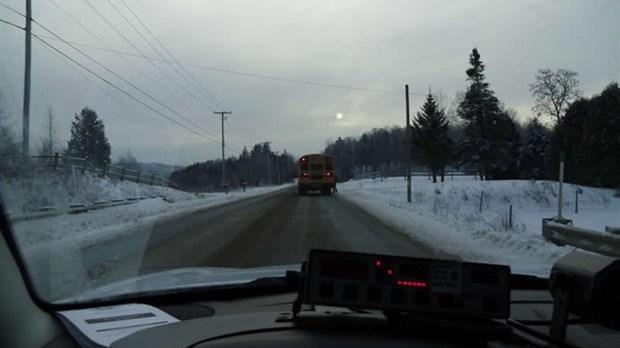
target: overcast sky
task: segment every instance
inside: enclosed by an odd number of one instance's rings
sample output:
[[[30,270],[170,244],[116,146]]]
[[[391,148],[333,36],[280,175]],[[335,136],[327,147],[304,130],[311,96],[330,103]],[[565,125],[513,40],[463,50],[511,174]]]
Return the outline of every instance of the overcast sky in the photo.
[[[578,71],[584,96],[596,94],[611,82],[620,80],[620,0],[556,1],[288,1],[124,0],[138,17],[186,69],[190,78],[180,66],[137,56],[160,57],[111,5],[115,6],[166,59],[172,60],[127,8],[122,0],[33,0],[33,19],[69,42],[91,45],[76,47],[162,104],[159,104],[60,41],[43,39],[123,90],[200,135],[187,130],[133,100],[33,39],[32,51],[31,150],[36,149],[48,108],[52,108],[64,145],[68,139],[71,120],[85,105],[95,110],[105,125],[114,161],[122,151],[131,150],[140,161],[186,164],[220,157],[220,119],[212,111],[232,111],[226,123],[227,155],[237,155],[241,147],[271,140],[273,149],[299,154],[321,151],[329,139],[359,135],[371,128],[404,124],[404,84],[410,84],[412,112],[418,111],[426,91],[443,92],[451,103],[457,92],[466,89],[465,73],[472,48],[477,47],[487,68],[486,77],[497,97],[508,107],[516,110],[520,119],[530,119],[533,100],[528,87],[538,68],[563,68]],[[0,22],[0,89],[3,110],[21,135],[24,52],[24,31]],[[24,26],[25,19],[0,6],[0,18]],[[238,72],[306,82],[362,88],[337,88],[231,73]],[[25,0],[0,0],[3,4],[25,13]],[[128,43],[87,4],[91,3],[133,46]],[[35,23],[32,32],[46,38],[53,36]],[[59,9],[54,2],[94,34],[95,38]],[[110,48],[133,55],[122,55],[90,47]]]

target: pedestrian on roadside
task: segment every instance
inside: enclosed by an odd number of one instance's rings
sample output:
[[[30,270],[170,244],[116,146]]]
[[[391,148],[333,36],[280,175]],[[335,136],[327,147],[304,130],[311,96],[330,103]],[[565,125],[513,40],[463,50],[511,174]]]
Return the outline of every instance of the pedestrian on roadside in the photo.
[[[336,176],[334,176],[334,184],[332,188],[333,189],[333,193],[337,193],[338,191],[336,185],[337,185],[338,177]]]

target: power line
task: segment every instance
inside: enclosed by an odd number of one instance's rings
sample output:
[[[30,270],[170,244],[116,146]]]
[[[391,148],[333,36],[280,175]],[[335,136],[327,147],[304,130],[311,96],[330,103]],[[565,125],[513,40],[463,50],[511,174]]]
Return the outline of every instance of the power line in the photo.
[[[4,4],[0,3],[0,7],[3,7],[7,9],[20,16],[25,18],[26,16],[25,14],[18,11],[11,7]]]
[[[47,46],[54,51],[68,59],[88,72],[120,92],[142,105],[161,116],[183,128],[199,136],[215,143],[219,145],[219,141],[208,137],[203,134],[192,129],[186,126],[174,119],[168,116],[134,96],[130,93],[124,90],[95,72],[88,68],[54,46],[50,44],[35,34],[32,35],[43,44]],[[232,150],[239,153],[239,151],[233,148],[229,147]],[[120,101],[125,105],[127,104]]]
[[[92,10],[126,42],[141,56],[145,56],[145,54],[138,48],[109,21],[91,4],[87,0],[83,0]],[[197,97],[174,79],[160,67],[157,64],[153,63],[153,59],[149,59],[148,61],[167,78],[177,85],[180,88],[191,96],[199,102],[206,106],[208,108],[212,110],[210,106],[206,105],[201,99]]]
[[[72,45],[68,43],[63,39],[59,36],[41,24],[37,21],[33,20],[36,24],[56,37],[60,39],[72,48],[105,70],[121,80],[133,88],[153,101],[184,120],[189,123],[201,129],[212,136],[215,140],[217,138],[214,134],[177,112],[161,102],[126,79],[121,76],[105,66],[93,58],[89,56],[79,49]]]
[[[291,83],[296,83],[316,86],[321,87],[356,90],[379,93],[405,95],[403,92],[392,90],[386,90],[369,88],[345,85],[341,85],[309,81],[293,79],[253,73],[245,72],[207,66],[184,62],[179,62],[177,63],[169,60],[123,51],[103,48],[88,44],[76,42],[69,42],[73,44],[99,50],[108,51],[121,54],[140,58],[150,60],[174,63],[187,67],[238,75]],[[422,96],[426,96],[426,94],[410,92],[410,95]]]
[[[1,22],[14,27],[18,29],[25,30],[25,28],[18,25],[2,19],[0,19],[0,23]]]
[[[113,4],[111,0],[108,0],[108,2],[116,11],[132,28],[151,48],[160,57],[165,60],[165,57],[161,54],[159,50],[155,48],[153,44],[144,36],[118,8],[117,6]],[[217,98],[208,92],[209,96],[205,94],[181,73],[177,69],[172,63],[168,62],[168,64],[178,75],[207,99],[212,98],[216,101],[214,104],[218,105],[217,104]],[[146,26],[137,16],[125,2],[123,2],[132,14],[138,21],[146,30],[164,49],[172,58],[176,60],[176,59],[154,35]],[[194,77],[186,72],[192,79]]]
[[[117,86],[111,82],[95,72],[85,66],[69,56],[44,40],[37,35],[33,34],[33,36],[43,44],[47,46],[61,55],[70,60],[74,63],[112,87],[154,112],[174,123],[199,136],[204,137],[204,135],[184,125],[142,101],[128,92]],[[208,138],[209,140],[213,139]],[[214,142],[218,143],[217,141]]]
[[[109,48],[104,48],[88,44],[71,41],[66,41],[74,45],[91,48],[94,49],[114,53],[120,55],[125,55],[149,60],[153,60],[160,61],[177,64],[184,68],[184,64],[176,60],[172,62],[168,60],[159,58],[146,56],[112,49],[106,44]],[[244,123],[243,124],[239,118],[242,116],[236,113],[232,119],[236,122],[244,127],[249,132],[246,134],[250,134],[258,140],[263,139],[264,137],[255,132],[252,128]],[[41,35],[39,36],[43,38],[53,40],[62,41],[58,39],[50,36]],[[219,104],[223,106],[227,109],[231,109],[225,105],[225,104],[218,100]]]
[[[169,95],[173,95],[173,92],[164,85],[159,84],[155,79],[148,74],[145,73],[134,64],[129,61],[124,55],[112,49],[106,42],[84,25],[78,20],[65,10],[59,5],[52,0],[48,1],[52,4],[65,15],[102,44],[107,47],[109,51],[114,52],[118,56],[138,73],[146,78],[150,81],[155,85],[163,89]],[[46,36],[39,36],[48,39],[59,40],[52,37]],[[72,42],[66,41],[75,44],[77,44]]]
[[[206,98],[214,100],[214,104],[222,106],[226,109],[230,109],[223,103],[212,93],[197,79],[182,65],[172,52],[166,47],[140,18],[125,0],[119,0],[124,4],[127,9],[146,31],[159,45],[174,61],[178,65],[179,65],[186,75],[190,77],[195,84],[192,84],[175,68],[173,64],[164,57],[135,27],[119,10],[110,0],[107,0],[123,18],[140,36],[157,54],[160,58],[168,63],[171,68],[172,68],[187,82]],[[252,132],[250,133],[257,134],[252,129],[245,124],[241,123]],[[257,135],[257,139],[262,138]]]
[[[109,51],[119,54],[119,56],[126,55],[131,55],[147,59],[158,60],[157,58],[148,57],[135,47],[132,45],[140,55],[129,54],[125,52],[114,50],[101,39],[61,7],[52,0],[49,0],[53,5],[70,18],[97,40],[107,47],[106,49],[95,46],[72,42],[65,40],[48,29],[46,27],[35,21],[36,24],[56,37],[52,37],[33,34],[39,41],[45,45],[44,47],[48,48],[54,54],[59,58],[58,54],[61,54],[91,73],[100,78],[107,83],[118,89],[125,94],[128,93],[103,78],[68,56],[41,38],[44,38],[61,41],[68,45],[109,72],[140,92],[177,115],[186,121],[214,136],[212,133],[190,120],[184,117],[160,102],[128,81],[113,72],[80,50],[72,46],[71,44],[80,45],[87,47]],[[208,93],[221,105],[224,105],[202,85],[199,81],[195,79],[164,45],[148,29],[132,11],[132,13],[160,44],[175,61],[175,63],[182,67],[187,74],[194,79],[196,83],[201,85],[201,87]],[[106,90],[91,79],[74,68],[69,64],[63,61],[66,64],[83,77],[87,79],[97,87],[122,104],[128,107],[128,105]],[[229,143],[225,146],[234,152],[240,153],[243,150]],[[25,28],[5,20],[0,19],[1,22],[14,27],[18,29],[25,30]],[[25,15],[10,7],[0,3],[0,6],[4,7],[25,18]],[[155,110],[159,114],[167,118],[173,122],[189,130],[189,129],[178,122],[166,116],[160,112]],[[172,67],[172,62],[166,59],[153,47],[154,51],[160,55],[162,59],[160,60],[168,63]],[[152,110],[153,108],[134,97],[130,95],[130,97]],[[125,59],[122,58],[136,70],[140,72],[135,66]],[[192,132],[212,141],[215,141],[202,135],[194,131]],[[90,6],[94,11],[101,15],[97,10]],[[174,69],[182,78],[184,76]],[[186,82],[191,84],[186,78]],[[128,43],[132,44],[125,38]],[[111,24],[106,20],[106,23]],[[118,33],[123,37],[122,34]]]
[[[73,70],[75,72],[93,84],[98,88],[121,104],[128,108],[132,108],[121,99],[108,91],[87,75],[82,72],[65,60],[63,60],[59,53],[53,50],[50,46],[46,45],[41,45],[47,49],[63,63]],[[34,37],[38,38],[35,34]]]

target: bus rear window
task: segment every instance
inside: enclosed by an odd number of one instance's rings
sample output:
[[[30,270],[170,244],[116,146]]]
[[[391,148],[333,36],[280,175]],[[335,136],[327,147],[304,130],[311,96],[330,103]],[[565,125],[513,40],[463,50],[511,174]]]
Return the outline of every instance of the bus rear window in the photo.
[[[308,164],[306,163],[302,164],[301,163],[300,167],[302,171],[308,171]]]
[[[326,164],[325,166],[325,170],[330,171],[334,170],[333,169],[333,168],[332,164]]]
[[[323,165],[321,164],[317,164],[313,163],[312,165],[311,163],[311,170],[323,170]]]

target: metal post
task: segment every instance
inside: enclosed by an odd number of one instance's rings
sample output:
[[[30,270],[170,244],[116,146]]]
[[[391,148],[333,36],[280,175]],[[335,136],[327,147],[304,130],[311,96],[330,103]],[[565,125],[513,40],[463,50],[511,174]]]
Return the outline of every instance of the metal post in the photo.
[[[351,142],[352,147],[353,169],[353,174],[352,172],[353,179],[355,179],[356,173],[356,165],[355,148],[355,140],[354,138]]]
[[[271,185],[271,176],[270,163],[271,151],[270,149],[267,155],[267,162],[268,176],[268,180],[267,184],[270,185]]]
[[[577,188],[577,190],[575,192],[575,213],[578,213],[578,200],[579,194],[583,193],[581,192],[583,191],[579,188]]]
[[[564,168],[564,152],[561,152],[560,155],[559,176],[559,182],[558,203],[558,218],[562,219],[562,210],[563,194],[563,190]]]
[[[411,144],[410,121],[409,98],[409,86],[405,85],[406,109],[406,127],[405,127],[407,143],[407,149],[405,152],[407,155],[406,163],[407,177],[407,202],[411,203]]]
[[[281,185],[280,171],[279,156],[278,152],[276,150],[275,156],[276,154],[276,158],[277,180],[277,185]]]
[[[23,108],[23,122],[22,145],[22,154],[25,160],[29,154],[29,123],[30,119],[29,115],[30,111],[30,93],[31,71],[31,31],[32,11],[31,0],[26,0],[26,17],[25,36],[25,60],[24,83]]]
[[[219,114],[221,117],[221,124],[222,142],[221,140],[222,147],[221,152],[222,150],[222,183],[223,189],[224,187],[227,195],[228,193],[225,172],[225,138],[224,125],[225,115],[227,114],[231,114],[231,112],[222,111],[220,112],[214,112],[214,114]]]

